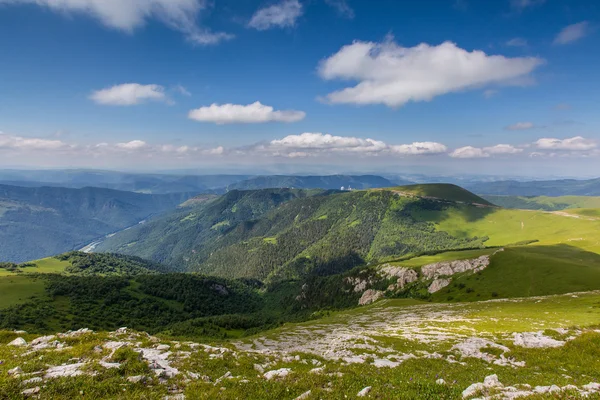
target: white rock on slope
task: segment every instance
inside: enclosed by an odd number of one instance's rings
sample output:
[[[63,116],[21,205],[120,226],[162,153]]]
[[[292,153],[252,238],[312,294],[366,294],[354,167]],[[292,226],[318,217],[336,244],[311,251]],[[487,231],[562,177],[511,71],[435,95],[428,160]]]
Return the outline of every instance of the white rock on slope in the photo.
[[[287,368],[281,368],[281,369],[269,371],[262,376],[266,379],[269,380],[276,378],[283,378],[287,376],[291,373],[291,369]]]
[[[451,279],[435,279],[431,284],[428,289],[429,294],[430,293],[434,293],[442,289],[447,286],[451,283]]]
[[[515,333],[513,342],[515,346],[518,346],[528,348],[547,348],[562,347],[565,343],[564,341],[560,341],[546,336],[541,332],[535,332]]]
[[[376,290],[370,289],[366,291],[365,291],[359,300],[359,305],[365,305],[370,304],[378,300],[383,297],[384,297],[384,292]]]
[[[20,337],[19,337],[8,343],[8,346],[23,347],[27,345],[27,344],[26,340]]]

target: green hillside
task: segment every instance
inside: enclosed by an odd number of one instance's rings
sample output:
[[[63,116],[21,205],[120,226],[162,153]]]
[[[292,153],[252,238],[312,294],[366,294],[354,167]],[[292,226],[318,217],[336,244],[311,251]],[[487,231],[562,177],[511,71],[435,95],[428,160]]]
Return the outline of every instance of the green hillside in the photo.
[[[136,224],[149,216],[173,209],[196,193],[183,193],[152,195],[97,188],[72,189],[55,187],[23,187],[0,185],[0,261],[21,262],[50,256],[82,247],[95,239]]]
[[[344,271],[356,266],[396,257],[454,249],[479,248],[484,245],[486,235],[478,235],[457,237],[436,229],[434,224],[415,220],[411,215],[413,210],[436,209],[442,206],[439,200],[408,196],[395,190],[380,190],[345,192],[328,192],[280,191],[282,189],[231,193],[203,207],[179,211],[114,236],[99,246],[98,250],[135,255],[176,266],[183,265],[186,270],[233,278],[250,278],[276,280],[302,277],[308,274],[332,274]],[[451,200],[458,197],[463,201],[485,201],[448,185],[450,200],[442,203],[449,207],[458,206]],[[428,186],[436,195],[443,196],[445,187]],[[282,192],[288,196],[273,202],[273,196],[281,197]]]
[[[566,196],[552,197],[544,196],[534,197],[512,196],[484,196],[482,197],[494,204],[504,208],[552,211],[557,211],[569,209],[587,208],[592,209],[600,208],[600,197],[580,196]]]
[[[451,184],[421,184],[417,185],[411,185],[392,188],[392,190],[399,192],[399,193],[427,198],[431,198],[455,202],[461,202],[470,204],[493,205],[493,204],[465,189],[459,186]]]
[[[491,206],[484,200],[454,185],[414,185],[400,188],[345,192],[314,192],[273,190],[233,192],[206,205],[184,209],[114,236],[100,246],[99,250],[135,255],[165,263],[173,268],[232,278],[253,278],[269,281],[296,279],[310,275],[329,275],[344,272],[356,266],[452,250],[504,246],[535,241],[542,245],[566,244],[593,252],[600,251],[596,237],[600,222],[590,217],[577,217],[562,213],[503,209]]]

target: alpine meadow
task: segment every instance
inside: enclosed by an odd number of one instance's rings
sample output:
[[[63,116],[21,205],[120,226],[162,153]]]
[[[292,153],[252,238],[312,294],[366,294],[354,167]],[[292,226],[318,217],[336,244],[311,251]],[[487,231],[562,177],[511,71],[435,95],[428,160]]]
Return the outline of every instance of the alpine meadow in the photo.
[[[0,400],[201,400],[329,400],[361,398],[411,400],[501,400],[600,399],[600,149],[598,43],[600,4],[592,0],[417,0],[395,1],[339,0],[63,0],[0,0],[0,165]]]

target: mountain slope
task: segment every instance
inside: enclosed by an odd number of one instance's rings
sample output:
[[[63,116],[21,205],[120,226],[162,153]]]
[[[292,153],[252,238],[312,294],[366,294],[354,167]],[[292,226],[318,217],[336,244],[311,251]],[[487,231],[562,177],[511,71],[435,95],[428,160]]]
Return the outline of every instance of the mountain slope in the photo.
[[[286,191],[295,194],[280,202],[268,201],[283,189],[229,193],[221,199],[194,210],[185,209],[111,237],[98,247],[98,251],[120,252],[148,258],[174,266],[184,265],[185,269],[224,277],[247,277],[261,279],[286,279],[312,274],[330,274],[340,272],[365,263],[398,256],[451,249],[476,248],[483,246],[484,238],[475,236],[458,238],[436,229],[434,224],[416,221],[411,215],[413,209],[435,209],[444,205],[455,207],[452,200],[428,199],[394,190],[382,190],[343,192],[320,192],[316,195],[309,195],[303,191]],[[451,199],[459,192],[460,198],[485,203],[482,199],[452,186],[432,187],[427,189],[442,197],[446,189]],[[264,211],[262,212],[243,212],[244,206]]]
[[[41,258],[71,250],[101,236],[120,230],[137,223],[147,217],[176,207],[196,193],[183,193],[160,195],[151,195],[96,188],[73,189],[50,187],[28,188],[4,185],[0,185],[0,260],[18,262]]]
[[[572,209],[589,209],[600,208],[600,197],[584,196],[560,196],[556,197],[542,196],[535,197],[515,196],[501,196],[485,195],[485,199],[501,207],[505,208],[526,209],[533,210],[556,211]]]
[[[355,266],[426,253],[537,241],[544,245],[569,244],[590,251],[600,251],[595,235],[600,227],[600,221],[593,218],[576,218],[561,214],[501,209],[463,189],[452,185],[419,185],[391,189],[345,192],[320,192],[316,195],[308,195],[302,191],[286,191],[289,195],[282,201],[272,201],[272,197],[282,195],[276,190],[233,192],[205,206],[181,210],[109,238],[98,250],[135,255],[161,262],[177,268],[231,278],[252,278],[270,281],[279,281],[313,275],[330,275],[348,270]]]

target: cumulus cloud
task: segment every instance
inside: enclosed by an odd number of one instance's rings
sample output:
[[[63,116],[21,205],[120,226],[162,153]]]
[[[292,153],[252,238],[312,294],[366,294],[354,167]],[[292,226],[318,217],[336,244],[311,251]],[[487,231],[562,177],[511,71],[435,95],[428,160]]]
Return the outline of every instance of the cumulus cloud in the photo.
[[[346,0],[325,0],[325,3],[334,8],[339,15],[344,17],[347,18],[351,19],[355,17],[354,11],[348,4]]]
[[[523,152],[523,149],[511,145],[505,144],[500,144],[490,147],[485,147],[484,150],[487,153],[491,155],[502,155],[517,154]]]
[[[144,25],[148,19],[157,19],[172,28],[183,33],[192,42],[203,45],[215,44],[233,37],[232,35],[222,32],[213,32],[208,29],[197,26],[196,20],[200,11],[206,8],[208,4],[208,0],[0,0],[0,4],[32,4],[45,7],[58,12],[84,14],[99,20],[107,27],[127,32],[131,32]]]
[[[489,154],[484,151],[483,149],[470,146],[466,146],[457,149],[450,153],[450,157],[457,158],[482,158],[489,157]]]
[[[279,28],[294,27],[298,18],[302,16],[303,12],[303,5],[297,0],[284,0],[279,3],[257,10],[252,17],[248,25],[250,27],[259,30],[267,30],[273,28]]]
[[[111,87],[93,92],[90,96],[90,99],[99,104],[106,105],[128,106],[140,104],[147,101],[169,101],[165,93],[164,87],[155,84],[143,85],[136,83],[128,83],[126,84],[116,85]]]
[[[290,135],[281,139],[273,140],[265,145],[258,145],[252,149],[257,152],[276,156],[303,157],[327,154],[356,154],[370,156],[381,155],[400,156],[434,154],[444,153],[448,148],[442,144],[434,142],[416,142],[411,144],[391,145],[384,142],[368,138],[361,138],[346,136],[338,136],[320,133],[304,133],[299,135]]]
[[[391,107],[401,106],[410,101],[429,101],[440,95],[491,85],[521,84],[531,80],[530,75],[536,68],[543,64],[544,60],[534,57],[519,57],[511,58],[498,55],[488,55],[481,51],[467,51],[450,42],[445,42],[436,46],[422,44],[409,48],[398,45],[390,38],[382,43],[356,41],[352,44],[343,47],[335,54],[322,61],[317,70],[323,79],[330,80],[337,79],[358,81],[358,85],[328,94],[325,99],[332,103],[371,104],[384,104]]]
[[[457,149],[450,153],[450,156],[454,158],[461,158],[465,159],[470,158],[485,158],[493,156],[512,155],[522,153],[523,149],[511,145],[505,144],[498,144],[498,145],[487,147],[481,148],[470,146],[462,147]]]
[[[306,114],[301,111],[292,110],[280,111],[276,111],[273,107],[264,105],[258,101],[249,105],[226,104],[219,105],[215,103],[209,106],[191,110],[187,116],[191,119],[203,122],[210,122],[218,124],[225,124],[244,123],[248,124],[253,123],[282,122],[296,122],[305,118]]]
[[[391,153],[396,154],[411,155],[434,154],[439,154],[447,152],[447,147],[441,143],[433,142],[415,142],[411,144],[399,145],[393,145],[389,146]]]
[[[535,142],[535,146],[540,149],[549,150],[559,150],[580,151],[584,151],[596,149],[598,146],[597,142],[594,140],[584,138],[580,136],[569,138],[564,139],[548,138],[542,138]]]
[[[146,142],[139,140],[133,140],[133,141],[121,143],[117,143],[116,146],[117,148],[127,150],[138,150],[143,149],[148,147],[148,145]]]
[[[562,29],[559,33],[554,40],[554,44],[558,45],[562,45],[571,43],[576,41],[586,36],[590,33],[590,26],[588,21],[585,21],[570,25]]]
[[[519,130],[526,130],[535,128],[535,125],[531,122],[519,122],[515,123],[504,128],[507,130],[512,130],[510,131]]]
[[[51,140],[39,138],[29,138],[11,135],[0,132],[0,149],[5,150],[42,150],[40,151],[49,150],[59,150],[69,148],[69,145],[59,140]]]

